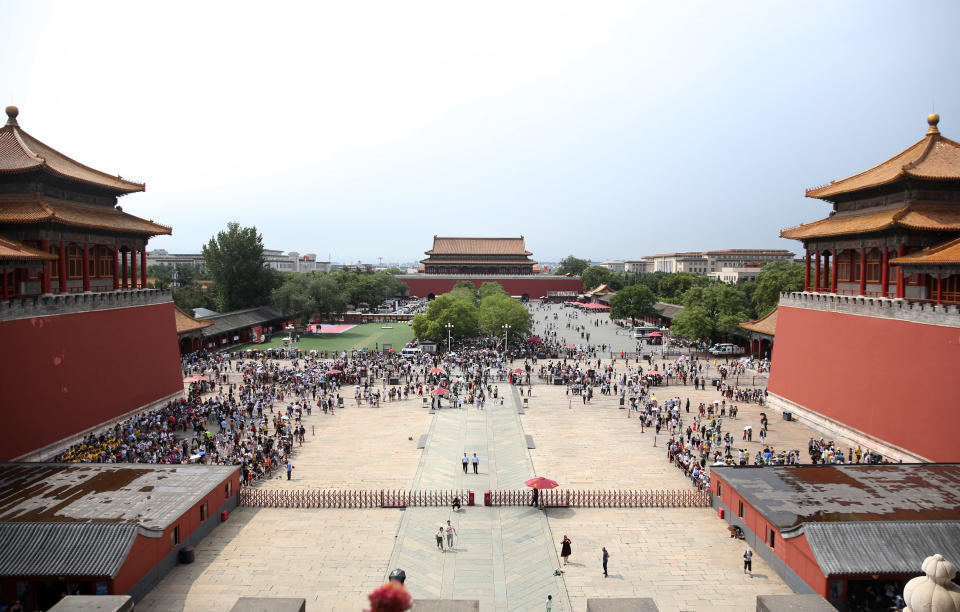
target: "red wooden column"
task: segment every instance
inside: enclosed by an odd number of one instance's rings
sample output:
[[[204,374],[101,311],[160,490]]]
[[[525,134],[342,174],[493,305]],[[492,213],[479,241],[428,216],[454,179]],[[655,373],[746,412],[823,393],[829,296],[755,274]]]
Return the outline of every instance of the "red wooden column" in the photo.
[[[867,257],[866,248],[861,248],[860,256],[860,274],[859,295],[863,297],[866,293],[866,267]]]
[[[84,242],[83,247],[82,261],[83,269],[83,292],[90,292],[90,280],[89,265],[90,261],[89,250],[89,244]]]
[[[937,274],[937,280],[936,303],[941,305],[942,299],[942,274]]]
[[[51,264],[47,261],[43,266],[41,274],[41,293],[46,294],[50,293],[51,283]],[[45,253],[49,253],[49,240],[41,240],[41,250]]]
[[[821,254],[818,249],[815,256],[815,267],[814,280],[813,291],[818,292],[820,291],[820,280],[821,258]]]
[[[136,247],[131,247],[131,273],[130,282],[132,290],[137,288],[137,252]]]
[[[838,251],[835,247],[832,252],[832,267],[830,277],[831,285],[831,293],[837,293],[837,265]]]
[[[120,254],[119,247],[115,245],[113,248],[113,264],[112,268],[113,276],[113,290],[116,291],[120,289],[119,264],[119,260]]]
[[[901,299],[905,297],[905,280],[902,266],[897,266],[897,283],[896,296]],[[897,256],[902,258],[906,253],[906,246],[901,244],[897,248]]]
[[[65,241],[61,241],[59,246],[58,285],[59,293],[66,293],[67,289],[67,262],[66,251],[67,249]]]
[[[146,256],[147,258],[145,246],[141,253],[141,288],[147,288],[147,269]]]
[[[804,288],[804,292],[810,291],[810,252],[807,248],[805,255],[805,265]]]
[[[128,275],[127,264],[126,249],[122,248],[120,251],[121,263],[121,286],[123,289],[127,289],[129,280]]]
[[[889,269],[889,259],[887,247],[883,245],[881,261],[881,296],[885,298],[888,297]]]

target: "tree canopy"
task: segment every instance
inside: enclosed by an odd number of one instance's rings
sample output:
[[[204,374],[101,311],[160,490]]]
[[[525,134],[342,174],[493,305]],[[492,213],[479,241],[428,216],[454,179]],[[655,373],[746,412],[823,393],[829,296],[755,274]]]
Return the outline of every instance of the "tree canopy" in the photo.
[[[329,274],[313,272],[308,274],[294,273],[289,274],[281,286],[273,290],[271,297],[272,304],[286,316],[308,321],[315,316],[322,320],[327,320],[345,313],[348,301],[346,296],[337,283]]]
[[[610,300],[610,317],[618,319],[628,318],[635,319],[646,316],[656,316],[654,305],[656,298],[650,288],[644,285],[637,284],[626,287],[617,292]]]
[[[504,324],[510,324],[509,334],[511,338],[527,336],[531,329],[532,315],[520,302],[510,297],[499,284],[490,282],[482,285],[480,291],[482,297],[478,304],[477,293],[473,286],[455,286],[449,293],[439,296],[430,303],[426,313],[415,315],[412,326],[414,334],[419,340],[431,340],[441,343],[448,339],[446,324],[453,324],[451,336],[455,341],[477,337],[481,332],[498,337],[504,333]]]
[[[556,274],[564,275],[569,273],[570,274],[579,276],[589,265],[587,261],[576,257],[572,255],[569,255],[561,260]]]
[[[581,277],[585,290],[589,291],[603,284],[608,285],[611,289],[618,290],[624,286],[624,280],[623,275],[613,272],[601,266],[591,266],[582,272]]]
[[[781,292],[799,291],[803,289],[804,267],[803,263],[789,262],[774,262],[766,265],[760,273],[757,278],[753,299],[757,316],[762,317],[769,313],[778,303]]]
[[[220,232],[203,247],[203,254],[208,268],[215,282],[217,302],[220,311],[225,312],[264,305],[268,303],[271,291],[279,281],[273,270],[264,267],[262,236],[257,231],[255,227],[241,227],[238,223],[230,222],[225,231]]]
[[[479,315],[475,300],[469,302],[451,293],[440,295],[429,303],[426,313],[414,315],[412,326],[413,333],[420,340],[430,340],[440,343],[448,340],[448,333],[447,324],[451,324],[450,335],[454,341],[475,337],[479,328]]]
[[[479,319],[483,332],[492,336],[503,335],[505,323],[509,325],[509,335],[520,334],[516,337],[524,337],[530,333],[531,329],[532,315],[520,302],[505,293],[489,295],[481,300],[479,308]]]
[[[708,285],[691,287],[684,294],[682,300],[685,309],[675,317],[670,329],[674,335],[693,340],[714,340],[736,331],[740,323],[749,319],[751,305],[745,291],[737,286],[716,282]]]

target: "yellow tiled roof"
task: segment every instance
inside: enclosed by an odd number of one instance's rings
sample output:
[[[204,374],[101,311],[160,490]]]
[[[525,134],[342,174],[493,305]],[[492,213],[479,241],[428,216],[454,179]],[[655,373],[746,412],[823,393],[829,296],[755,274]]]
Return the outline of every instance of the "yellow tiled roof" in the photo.
[[[440,237],[434,236],[433,248],[425,253],[429,255],[523,255],[528,256],[533,254],[525,249],[524,237],[514,238],[488,238]]]
[[[746,322],[740,324],[741,328],[758,333],[775,336],[778,314],[778,309],[776,306],[770,313],[760,319]]]
[[[205,328],[214,324],[214,321],[195,319],[175,305],[175,318],[177,333],[180,334]]]
[[[145,185],[113,176],[86,166],[70,158],[38,140],[21,129],[17,122],[18,110],[14,107],[7,107],[8,122],[0,130],[0,174],[20,173],[42,169],[59,176],[109,190],[119,195],[135,192],[144,191]]]
[[[912,229],[948,231],[960,231],[960,207],[940,204],[898,204],[888,206],[841,212],[824,219],[782,230],[779,235],[784,238],[801,240],[815,238],[843,235],[871,233],[897,226]]]
[[[44,222],[60,223],[65,225],[103,229],[146,235],[168,235],[173,232],[169,227],[128,214],[117,208],[100,205],[82,204],[46,198],[32,198],[21,196],[0,196],[0,223],[21,224]]]
[[[23,244],[15,240],[0,236],[0,260],[11,261],[39,261],[56,260],[57,256],[34,248]]]
[[[935,264],[960,264],[960,237],[948,242],[903,256],[889,260],[891,265],[912,265]]]
[[[888,184],[907,177],[925,180],[960,180],[960,144],[942,136],[937,127],[939,115],[932,115],[927,119],[930,127],[926,135],[923,139],[892,158],[863,172],[821,187],[806,190],[807,197],[831,200],[837,196]]]

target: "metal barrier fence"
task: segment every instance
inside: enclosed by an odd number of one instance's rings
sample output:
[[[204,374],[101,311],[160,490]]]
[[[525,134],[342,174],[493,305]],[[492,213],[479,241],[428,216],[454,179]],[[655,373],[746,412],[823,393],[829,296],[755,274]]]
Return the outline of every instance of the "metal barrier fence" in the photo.
[[[539,504],[546,507],[595,507],[599,508],[610,507],[620,508],[689,507],[709,507],[713,504],[710,491],[685,490],[542,490],[539,496]],[[530,505],[532,501],[532,490],[499,490],[490,492],[490,505],[495,506]]]
[[[432,491],[385,490],[298,490],[245,488],[240,491],[239,505],[250,507],[277,508],[389,508],[450,506],[455,496],[459,497],[463,506],[468,505],[469,495],[467,491],[446,490]],[[710,507],[713,500],[709,491],[681,490],[542,490],[539,497],[540,504],[546,507],[647,508],[674,507]],[[532,501],[532,489],[517,490],[493,490],[483,494],[484,498],[475,503],[493,506],[510,506],[529,505]]]
[[[448,506],[452,504],[454,497],[459,497],[463,505],[467,504],[466,492],[451,490],[428,491],[386,490],[297,490],[245,488],[240,491],[239,502],[240,506],[274,508],[397,508],[417,506]]]

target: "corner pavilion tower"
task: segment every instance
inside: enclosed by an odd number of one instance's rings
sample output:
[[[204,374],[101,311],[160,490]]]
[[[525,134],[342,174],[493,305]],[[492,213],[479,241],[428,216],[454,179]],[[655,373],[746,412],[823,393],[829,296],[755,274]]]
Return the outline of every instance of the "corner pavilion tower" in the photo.
[[[833,203],[829,217],[782,231],[781,237],[801,240],[807,250],[804,292],[782,293],[776,313],[766,318],[775,322],[776,341],[769,384],[769,406],[789,413],[830,435],[839,434],[894,461],[959,461],[960,453],[954,426],[960,382],[954,374],[960,366],[960,144],[941,135],[938,115],[929,115],[925,138],[889,160],[859,174],[807,191],[806,196]]]
[[[17,107],[8,106],[6,123],[0,130],[0,334],[4,348],[0,355],[4,383],[0,388],[0,413],[5,425],[0,431],[0,459],[43,459],[76,440],[82,434],[179,395],[183,391],[171,293],[146,289],[146,244],[151,236],[171,233],[171,228],[124,212],[117,202],[122,196],[145,190],[143,185],[90,168],[57,151],[20,129]]]
[[[960,304],[960,266],[948,267],[942,249],[937,249],[936,268],[924,267],[916,252],[936,248],[960,235],[960,144],[941,135],[938,127],[939,115],[928,116],[929,127],[924,138],[896,156],[862,173],[807,191],[806,196],[832,202],[833,208],[828,218],[783,230],[780,236],[802,241],[806,250],[805,291],[844,295],[899,298]],[[952,263],[960,264],[960,257]]]

